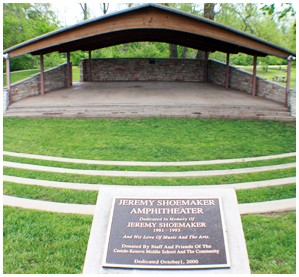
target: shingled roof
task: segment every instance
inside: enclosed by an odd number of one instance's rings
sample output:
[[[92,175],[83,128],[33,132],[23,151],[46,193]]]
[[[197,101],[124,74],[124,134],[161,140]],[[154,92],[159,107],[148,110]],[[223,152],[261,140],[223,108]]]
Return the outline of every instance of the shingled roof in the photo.
[[[88,51],[125,43],[140,41],[151,41],[171,43],[210,52],[219,51],[232,54],[242,52],[250,55],[259,56],[271,55],[283,58],[297,55],[291,51],[251,35],[204,18],[156,4],[146,4],[106,15],[74,25],[54,31],[27,41],[4,50],[4,54],[9,54],[10,58],[29,53],[36,55],[45,54],[57,51],[60,52],[70,52],[78,50]]]

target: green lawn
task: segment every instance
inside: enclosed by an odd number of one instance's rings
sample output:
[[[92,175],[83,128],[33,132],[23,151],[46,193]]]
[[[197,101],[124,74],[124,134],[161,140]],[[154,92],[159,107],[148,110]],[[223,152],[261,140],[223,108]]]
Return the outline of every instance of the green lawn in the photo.
[[[43,274],[59,274],[82,273],[83,266],[92,219],[90,216],[69,215],[27,210],[9,207],[4,207],[3,242],[3,269],[5,274],[14,274],[18,273],[27,274],[32,274],[36,273]],[[243,227],[245,235],[249,257],[251,269],[253,273],[269,273],[284,274],[288,273],[295,274],[296,270],[296,216],[295,212],[290,212],[273,215],[248,215],[242,217]]]
[[[29,70],[17,71],[11,72],[11,82],[12,84],[30,77],[35,74],[39,73],[41,71],[38,69],[33,69]],[[79,82],[80,80],[80,69],[81,68],[73,66],[75,67],[72,67],[72,73],[73,73],[72,77],[74,82]],[[3,87],[7,86],[6,85],[6,73],[3,73]]]
[[[287,66],[282,65],[281,67],[279,66],[268,66],[266,70],[263,69],[263,66],[257,66],[257,76],[261,77],[267,80],[272,82],[273,81],[280,85],[285,87],[286,86],[286,82],[282,82],[282,76],[286,78],[287,74],[286,72]],[[294,89],[296,88],[296,68],[292,66],[291,70],[291,74],[290,87]],[[241,69],[250,73],[252,73],[253,67],[254,66],[236,66],[236,67]],[[275,77],[277,76],[278,78]]]
[[[72,78],[73,82],[79,82],[80,80],[80,68],[76,66],[73,66],[72,69]]]
[[[7,151],[63,157],[88,159],[132,161],[188,161],[250,157],[270,155],[296,151],[296,134],[295,123],[288,123],[269,121],[239,120],[209,119],[154,118],[127,120],[70,119],[32,118],[4,118],[4,150]]]
[[[242,217],[243,226],[250,262],[252,272],[258,274],[296,274],[296,212],[291,212],[287,213],[264,215],[250,215]]]
[[[296,132],[295,123],[264,121],[236,120],[152,118],[128,120],[60,119],[4,118],[3,148],[7,151],[86,159],[137,161],[180,161],[207,160],[263,156],[296,151]],[[3,243],[4,273],[45,273],[81,273],[85,256],[92,218],[91,216],[69,215],[4,207]],[[296,216],[295,211],[273,215],[249,215],[241,217],[249,255],[251,270],[255,273],[274,273],[279,274],[296,272],[295,252]],[[45,180],[98,184],[166,186],[226,184],[267,180],[296,176],[296,168],[256,173],[196,178],[137,178],[90,176],[17,169],[5,167],[2,173],[6,175]],[[95,204],[97,195],[96,191],[60,189],[26,185],[4,182],[3,191],[6,195],[66,203]],[[280,186],[237,191],[238,203],[258,202],[290,198],[296,197],[296,184]],[[90,166],[78,164],[44,161],[4,156],[4,160],[16,162],[83,169],[152,170],[171,170],[169,166],[150,168]],[[191,167],[174,167],[172,170],[209,170],[259,166],[295,162],[295,157],[264,161]]]
[[[32,185],[16,184],[17,183],[4,182],[3,192],[5,195],[9,195],[18,197],[23,198],[66,203],[85,204],[96,204],[97,195],[97,191],[86,191],[80,190],[62,189],[36,186]],[[296,197],[296,184],[291,185],[277,186],[252,189],[241,190],[237,191],[238,203],[245,203],[260,202],[283,199],[292,198]]]
[[[15,83],[22,80],[27,78],[37,73],[39,73],[39,69],[30,69],[32,70],[27,70],[21,71],[11,72],[11,83]],[[3,85],[5,88],[6,84],[6,73],[4,73],[3,76]]]
[[[19,169],[5,167],[3,171],[5,175],[36,179],[66,182],[97,184],[132,185],[133,186],[177,186],[192,185],[227,184],[246,182],[250,182],[290,177],[296,176],[296,169],[294,168],[279,170],[256,173],[221,176],[210,177],[188,178],[138,178],[116,177],[111,177],[93,176],[74,174],[55,173],[49,172],[35,171]]]

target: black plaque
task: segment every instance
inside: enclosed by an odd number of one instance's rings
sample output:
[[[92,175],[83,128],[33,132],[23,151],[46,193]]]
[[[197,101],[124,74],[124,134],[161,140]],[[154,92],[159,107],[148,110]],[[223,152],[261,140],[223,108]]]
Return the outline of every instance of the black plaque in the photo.
[[[115,198],[109,226],[106,253],[103,263],[103,267],[162,269],[216,268],[223,268],[230,267],[229,254],[226,239],[226,234],[221,205],[221,199],[217,197],[211,198]]]

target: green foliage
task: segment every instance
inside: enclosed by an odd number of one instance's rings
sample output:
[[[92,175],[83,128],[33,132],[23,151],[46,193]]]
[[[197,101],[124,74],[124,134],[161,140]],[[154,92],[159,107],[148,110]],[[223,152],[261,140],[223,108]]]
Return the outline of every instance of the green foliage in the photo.
[[[44,65],[45,69],[47,69],[55,67],[61,64],[66,63],[66,59],[65,54],[63,54],[56,52],[54,52],[47,55],[44,55]]]
[[[12,71],[15,71],[27,69],[32,69],[37,68],[37,66],[39,63],[39,57],[35,57],[29,54],[26,54],[11,60],[10,63],[10,67]],[[6,67],[4,67],[4,70],[6,70]]]
[[[264,5],[261,10],[258,5],[250,3],[244,4],[239,4],[224,3],[215,5],[215,21],[249,33],[291,50],[295,51],[296,47],[295,16],[295,12],[291,4],[282,4],[283,9],[279,9],[274,5]],[[29,39],[59,28],[59,23],[56,18],[50,4],[10,3],[4,4],[4,20],[3,24],[4,42],[4,49]],[[169,57],[169,45],[165,43],[147,42],[134,42],[128,44],[118,45],[93,51],[92,58],[117,58],[146,57],[165,58]],[[18,70],[31,68],[35,68],[39,66],[39,57],[33,57],[26,55],[12,60],[11,65],[12,70]],[[194,3],[168,3],[167,6],[197,15],[203,15],[202,5]],[[45,56],[45,67],[48,68],[65,62],[65,57],[60,54],[56,53]],[[240,53],[235,55],[231,55],[231,63],[238,65],[252,65],[252,57]],[[71,53],[71,60],[74,66],[78,66],[81,58],[87,58],[87,53],[78,51]],[[263,61],[266,65],[273,64],[285,64],[285,61],[275,57],[266,57]],[[225,53],[215,52],[210,54],[210,58],[225,62]],[[197,53],[196,49],[187,49],[187,58],[195,58]],[[183,57],[186,49],[178,45],[178,56]]]
[[[4,3],[3,6],[3,43],[5,49],[12,46],[27,40],[46,33],[55,30],[59,27],[59,23],[56,18],[55,14],[51,9],[51,4],[41,4],[19,3]]]
[[[59,23],[54,13],[51,9],[51,4],[42,3],[44,4],[18,3],[3,3],[3,47],[5,49],[30,39],[58,29]],[[12,71],[16,70],[29,69],[35,68],[38,64],[38,57],[31,57],[31,55],[25,55],[11,61],[11,69]],[[49,59],[45,64],[45,66],[52,66],[53,62],[50,62],[51,57],[56,57],[51,55]]]
[[[70,57],[71,57],[71,61],[73,66],[79,66],[80,62],[81,58],[82,59],[88,58],[86,57],[88,56],[86,52],[80,51],[74,51],[76,52],[71,52]]]

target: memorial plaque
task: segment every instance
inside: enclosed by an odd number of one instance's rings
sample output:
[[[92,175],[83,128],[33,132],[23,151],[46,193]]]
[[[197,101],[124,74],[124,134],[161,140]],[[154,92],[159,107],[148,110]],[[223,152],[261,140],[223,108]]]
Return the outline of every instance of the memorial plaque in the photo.
[[[111,215],[103,264],[103,267],[122,268],[167,269],[222,268],[230,268],[230,260],[226,236],[226,230],[223,218],[221,199],[220,197],[211,197],[209,198],[115,198]]]

